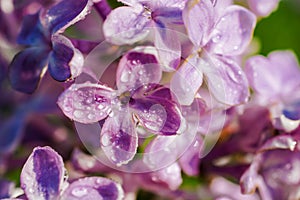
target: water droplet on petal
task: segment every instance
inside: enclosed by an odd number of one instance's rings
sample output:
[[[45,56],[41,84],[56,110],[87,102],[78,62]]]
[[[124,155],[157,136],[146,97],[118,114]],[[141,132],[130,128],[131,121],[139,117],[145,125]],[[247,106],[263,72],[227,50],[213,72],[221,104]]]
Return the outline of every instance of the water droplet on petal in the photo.
[[[212,38],[212,41],[215,43],[219,42],[221,38],[221,35],[218,34]]]
[[[67,112],[73,111],[72,110],[72,108],[68,106],[64,106],[63,109]]]
[[[125,83],[126,82],[128,82],[129,78],[129,74],[127,73],[123,73],[121,76],[120,80]]]
[[[116,162],[117,160],[115,156],[111,156],[112,161]]]
[[[104,105],[103,104],[99,104],[98,107],[98,109],[102,110],[104,107]]]
[[[83,112],[78,110],[75,110],[73,114],[76,118],[80,118],[83,117]]]
[[[86,188],[80,187],[76,188],[74,188],[71,193],[76,197],[82,197],[86,195],[87,195],[88,192]]]
[[[95,116],[94,114],[88,114],[87,118],[88,116],[88,119],[92,120],[96,117]]]
[[[108,113],[109,117],[114,117],[114,113],[115,112],[111,111]]]
[[[34,193],[34,189],[33,188],[29,188],[28,192],[29,190],[29,193]]]
[[[96,180],[96,184],[102,184],[103,182],[103,180],[99,178],[97,179]]]
[[[155,176],[153,176],[151,177],[152,181],[157,182],[159,179]]]
[[[110,139],[108,135],[103,135],[101,138],[101,144],[106,147],[107,145],[108,147],[111,143]]]

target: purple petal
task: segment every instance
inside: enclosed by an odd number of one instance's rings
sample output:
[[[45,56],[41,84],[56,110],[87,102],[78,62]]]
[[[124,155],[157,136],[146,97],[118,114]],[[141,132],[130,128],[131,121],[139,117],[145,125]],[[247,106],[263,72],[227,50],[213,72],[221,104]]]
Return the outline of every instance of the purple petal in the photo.
[[[76,148],[75,148],[72,153],[71,159],[72,165],[77,170],[82,171],[86,173],[96,173],[111,172],[111,168],[110,168],[102,163],[93,156],[91,155],[89,155]]]
[[[174,75],[172,78],[170,86],[172,91],[175,95],[181,105],[188,105],[192,104],[193,101],[197,92],[202,84],[203,80],[203,75],[201,69],[200,71],[198,67],[200,64],[201,59],[200,61],[197,56],[193,55],[188,58],[185,61],[179,69]]]
[[[161,22],[167,25],[170,24],[183,24],[182,15],[182,9],[171,7],[160,7],[160,8],[153,10],[153,12],[151,14],[153,20],[158,23],[159,22]]]
[[[122,111],[124,112],[119,112],[116,116],[112,118],[110,117],[106,119],[101,132],[101,147],[109,160],[118,166],[125,164],[132,160],[135,155],[137,150],[138,142],[137,134],[135,129],[133,120],[131,119],[131,115],[126,111]]]
[[[281,84],[278,80],[278,75],[277,71],[278,67],[274,68],[270,62],[269,61],[269,60],[262,56],[254,56],[247,60],[245,68],[245,72],[249,81],[250,86],[255,90],[258,94],[271,99],[275,97],[279,95],[281,91]],[[275,69],[277,70],[273,70],[273,68]],[[273,72],[272,74],[269,72]],[[276,75],[274,73],[275,71]]]
[[[100,0],[99,2],[95,3],[94,2],[94,6],[103,20],[105,20],[107,16],[111,11],[112,10],[110,6],[107,1],[108,0]]]
[[[226,55],[231,56],[238,55],[244,52],[249,44],[252,38],[253,33],[256,23],[256,19],[255,15],[246,9],[242,7],[238,6],[230,6],[226,8],[224,13],[216,24],[212,33],[210,36],[211,39],[209,45],[211,49],[210,51],[214,52],[216,54]]]
[[[159,57],[159,59],[161,62],[164,71],[174,71],[178,66],[180,62],[181,56],[181,48],[180,41],[178,37],[176,32],[170,29],[168,29],[163,26],[157,26],[155,30],[155,39],[154,44],[157,49]]]
[[[117,76],[116,81],[117,86],[118,90],[122,92],[127,91],[133,91],[141,86],[151,83],[159,83],[162,73],[156,57],[157,53],[154,47],[139,47],[129,51],[122,58],[119,63],[116,76]]]
[[[60,35],[56,35],[52,37],[52,43],[53,49],[49,56],[49,66],[48,64],[50,74],[55,80],[60,81],[65,81],[69,79],[73,78],[77,76],[82,72],[83,62],[83,57],[81,53],[76,49],[74,48],[72,44],[66,37]]]
[[[183,11],[183,20],[186,27],[190,39],[196,47],[201,47],[207,43],[210,32],[211,32],[214,25],[214,14],[213,5],[210,0],[202,0],[200,1],[189,1]]]
[[[143,12],[143,8],[140,4],[141,8],[134,8],[126,6],[119,7],[111,11],[111,12],[107,17],[103,25],[103,31],[106,39],[110,42],[117,45],[132,44],[146,37],[149,32],[147,28],[150,24],[151,20],[144,16]]]
[[[77,180],[69,185],[69,186],[64,192],[61,199],[76,200],[89,200],[93,199],[114,200],[120,200],[124,198],[124,193],[122,188],[121,185],[109,179],[101,177],[88,177]]]
[[[40,12],[37,13],[32,15],[28,15],[24,17],[22,24],[21,30],[18,36],[17,42],[20,44],[25,45],[43,45],[47,46],[47,45],[49,38],[49,34],[44,28],[42,25],[39,16],[40,18]]]
[[[151,179],[156,184],[166,185],[170,190],[174,190],[178,189],[181,184],[182,184],[182,180],[181,171],[180,167],[176,161],[175,163],[157,171],[150,173]]]
[[[191,176],[195,176],[199,174],[200,162],[199,154],[203,144],[203,141],[200,139],[196,139],[184,153],[182,156],[181,158],[180,156],[179,162],[183,171],[188,175]]]
[[[243,103],[247,101],[249,96],[249,92],[247,79],[244,73],[240,67],[233,60],[223,57],[212,57],[212,61],[204,60],[208,63],[203,65],[203,68],[209,90],[214,97],[219,101],[228,105],[234,105]]]
[[[252,88],[260,95],[268,100],[272,100],[273,101],[285,96],[289,98],[289,95],[296,90],[296,88],[300,86],[300,72],[297,60],[292,52],[288,51],[275,51],[266,58],[262,56],[255,56],[247,60],[245,70],[247,77]]]
[[[294,89],[300,86],[300,71],[297,57],[296,56],[292,51],[274,51],[268,55],[268,58],[273,67],[272,72],[277,75],[277,81],[280,82],[282,92],[289,94],[294,91]]]
[[[46,66],[48,57],[49,49],[45,48],[32,47],[24,50],[17,54],[12,61],[9,67],[10,68],[9,73],[9,77],[13,88],[19,91],[27,93],[32,93],[37,87],[41,77],[43,76],[43,73]]]
[[[88,0],[63,0],[48,10],[46,17],[49,30],[52,34],[58,32],[62,32],[68,27],[80,20],[81,20],[90,12],[92,4],[92,2]]]
[[[168,166],[169,165],[177,160],[179,156],[179,145],[177,148],[177,144],[179,144],[179,140],[182,139],[181,135],[176,135],[174,136],[158,136],[149,143],[146,148],[143,157],[143,161],[149,168],[153,170]]]
[[[113,98],[113,89],[97,84],[93,84],[88,82],[81,84],[74,84],[63,93],[62,93],[57,102],[59,106],[66,116],[75,121],[82,123],[93,123],[99,121],[103,119],[108,115],[111,110],[111,102]]]
[[[256,0],[248,0],[248,4],[250,8],[255,14],[259,16],[266,17],[272,12],[277,9],[279,2],[279,0],[270,0],[266,1]]]
[[[140,123],[146,128],[155,133],[166,135],[175,135],[179,129],[181,124],[181,114],[177,105],[171,98],[167,98],[167,96],[170,96],[170,89],[162,86],[157,85],[157,87],[153,88],[146,86],[140,88],[133,94],[132,98],[129,103],[133,113],[136,115]]]
[[[60,155],[51,148],[46,146],[47,147],[36,147],[31,154],[25,164],[22,170],[21,175],[21,186],[25,193],[28,199],[43,199],[47,200],[52,199],[58,199],[63,184],[64,174],[65,170],[63,161]]]

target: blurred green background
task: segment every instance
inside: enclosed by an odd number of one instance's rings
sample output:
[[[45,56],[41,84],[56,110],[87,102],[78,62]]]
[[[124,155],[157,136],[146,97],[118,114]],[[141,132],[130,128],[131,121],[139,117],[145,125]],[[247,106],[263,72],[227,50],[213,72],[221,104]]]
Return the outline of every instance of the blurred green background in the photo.
[[[285,49],[289,49],[293,50],[296,54],[299,61],[300,57],[300,0],[282,0],[279,5],[278,10],[273,13],[268,17],[263,19],[258,22],[255,32],[255,37],[257,37],[261,44],[261,54],[266,55],[273,50]]]

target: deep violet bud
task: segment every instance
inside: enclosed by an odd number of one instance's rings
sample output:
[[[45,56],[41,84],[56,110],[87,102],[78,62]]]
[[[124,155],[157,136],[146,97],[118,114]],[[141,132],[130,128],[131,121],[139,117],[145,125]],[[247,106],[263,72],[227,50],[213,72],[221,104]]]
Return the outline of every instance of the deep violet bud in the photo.
[[[68,38],[58,34],[63,32],[69,26],[84,18],[84,16],[88,14],[92,4],[90,0],[68,1],[64,0],[51,7],[46,13],[42,20],[41,12],[31,15],[25,16],[22,25],[20,33],[18,37],[18,43],[27,46],[24,50],[20,52],[15,56],[10,65],[9,76],[13,88],[22,92],[31,93],[37,88],[40,79],[48,68],[51,76],[58,81],[64,81],[75,78],[81,73],[83,64],[83,57],[80,51],[76,49]]]

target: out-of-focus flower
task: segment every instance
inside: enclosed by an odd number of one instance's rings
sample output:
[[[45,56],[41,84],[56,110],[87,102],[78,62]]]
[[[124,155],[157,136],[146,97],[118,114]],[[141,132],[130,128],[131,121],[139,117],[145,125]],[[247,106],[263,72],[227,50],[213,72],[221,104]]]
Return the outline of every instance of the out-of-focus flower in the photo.
[[[93,123],[106,119],[101,131],[101,147],[106,154],[109,160],[118,165],[125,164],[132,160],[136,153],[138,142],[138,137],[136,127],[140,125],[148,130],[152,133],[163,135],[174,135],[180,130],[181,122],[181,113],[176,103],[172,98],[170,89],[158,84],[161,78],[161,69],[155,55],[151,53],[151,47],[143,47],[130,51],[124,55],[119,64],[116,77],[116,82],[118,90],[114,90],[104,85],[98,84],[93,84],[88,82],[81,84],[74,84],[61,95],[57,103],[67,117],[81,123]]]
[[[264,1],[258,0],[248,0],[248,4],[250,9],[258,16],[262,17],[266,17],[271,14],[271,13],[277,9],[279,2],[279,0],[268,0]]]
[[[98,199],[121,200],[123,197],[123,190],[119,184],[109,179],[101,177],[87,177],[79,179],[69,184],[67,181],[66,172],[63,161],[61,156],[51,148],[46,146],[47,147],[36,147],[26,162],[21,173],[21,188],[23,189],[28,200],[34,200],[39,199],[43,200],[58,199],[62,200],[91,199]]]
[[[250,86],[255,90],[254,98],[255,102],[261,105],[269,108],[274,120],[280,121],[280,125],[273,123],[279,128],[283,128],[287,131],[290,131],[296,128],[299,124],[298,120],[300,119],[297,110],[299,106],[297,106],[300,99],[300,93],[298,92],[300,87],[300,69],[295,55],[290,51],[275,51],[270,53],[267,58],[259,55],[258,56],[254,56],[247,60],[245,70]],[[292,121],[296,121],[294,125],[292,123]]]
[[[179,64],[181,55],[181,46],[180,41],[175,31],[170,29],[172,24],[182,24],[182,10],[184,7],[186,0],[159,0],[155,1],[141,0],[119,0],[127,6],[119,7],[113,10],[107,17],[103,25],[104,34],[107,40],[112,43],[117,45],[132,44],[143,39],[152,31],[154,31],[155,38],[154,43],[158,51],[159,58],[162,62],[165,71],[174,71]]]
[[[255,192],[257,188],[263,200],[271,200],[294,199],[299,199],[300,197],[299,187],[300,181],[300,177],[299,173],[300,167],[300,151],[297,137],[290,135],[282,135],[273,138],[266,142],[259,150],[255,156],[251,165],[243,175],[240,180],[243,193],[248,194]]]
[[[87,174],[94,173],[105,173],[110,175],[113,177],[119,177],[122,181],[122,185],[124,189],[126,199],[136,199],[136,197],[138,190],[142,189],[146,191],[150,191],[165,197],[172,199],[196,199],[194,198],[187,198],[189,195],[179,188],[182,183],[182,179],[180,166],[178,162],[173,163],[158,170],[145,173],[132,173],[132,174],[115,170],[108,167],[104,165],[93,157],[82,152],[77,149],[73,154],[72,159],[72,163],[77,171],[83,172]],[[133,166],[135,168],[142,168],[147,167],[147,163],[140,162]]]
[[[70,40],[60,34],[69,26],[84,18],[88,14],[92,4],[91,0],[69,1],[64,0],[53,6],[45,13],[41,11],[35,14],[24,17],[24,19],[20,33],[18,37],[18,43],[27,46],[27,48],[17,54],[14,58],[10,65],[9,77],[13,88],[22,92],[31,93],[36,89],[40,79],[44,74],[47,68],[53,78],[58,81],[65,81],[73,78],[79,75],[81,72],[83,64],[83,57],[79,50],[75,49]]]
[[[190,39],[194,46],[193,52],[186,60],[175,75],[172,81],[171,86],[178,98],[181,104],[188,105],[192,102],[198,90],[205,79],[212,95],[219,101],[228,105],[234,105],[246,102],[249,94],[247,79],[239,65],[234,61],[233,57],[239,55],[244,52],[251,40],[256,21],[255,15],[246,9],[242,7],[234,5],[222,5],[216,6],[209,0],[204,0],[200,1],[189,1],[183,11],[183,20],[187,30]]]

